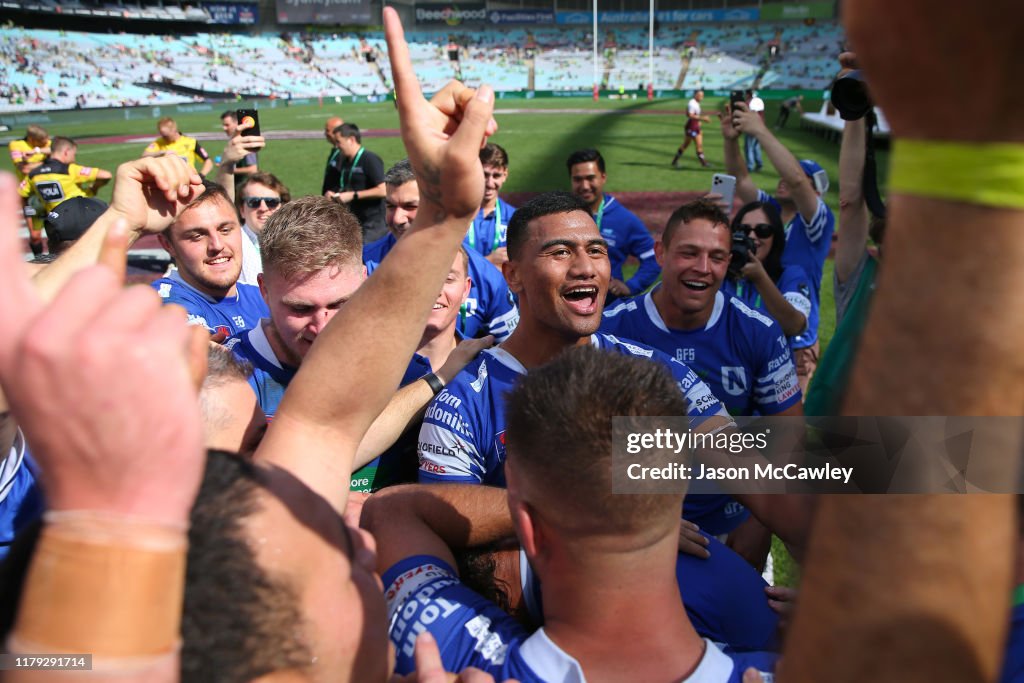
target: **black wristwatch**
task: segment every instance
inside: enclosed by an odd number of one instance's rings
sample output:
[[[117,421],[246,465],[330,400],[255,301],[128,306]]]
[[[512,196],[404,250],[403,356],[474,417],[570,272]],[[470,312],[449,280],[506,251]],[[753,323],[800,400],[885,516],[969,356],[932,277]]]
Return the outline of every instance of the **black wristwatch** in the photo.
[[[359,199],[358,192],[359,191],[354,191],[353,194],[353,201],[357,201]]]
[[[421,378],[426,381],[435,396],[441,392],[444,388],[444,384],[434,372],[429,372]]]

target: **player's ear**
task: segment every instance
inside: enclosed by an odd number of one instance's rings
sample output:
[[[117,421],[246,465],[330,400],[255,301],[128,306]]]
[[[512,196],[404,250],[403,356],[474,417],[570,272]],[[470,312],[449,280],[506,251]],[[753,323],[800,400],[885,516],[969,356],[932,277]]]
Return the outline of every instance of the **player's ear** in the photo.
[[[666,248],[661,238],[655,242],[654,249],[655,253],[656,261],[659,266],[663,268],[664,262],[665,252]]]
[[[522,292],[522,285],[520,276],[517,268],[518,262],[510,259],[503,263],[501,267],[502,273],[511,291],[519,296]]]
[[[177,255],[175,250],[171,242],[167,237],[165,232],[158,233],[157,237],[160,244],[172,257],[176,259]]]
[[[263,272],[257,274],[257,282],[261,296],[269,308],[270,302],[267,289],[265,283],[265,277]]]

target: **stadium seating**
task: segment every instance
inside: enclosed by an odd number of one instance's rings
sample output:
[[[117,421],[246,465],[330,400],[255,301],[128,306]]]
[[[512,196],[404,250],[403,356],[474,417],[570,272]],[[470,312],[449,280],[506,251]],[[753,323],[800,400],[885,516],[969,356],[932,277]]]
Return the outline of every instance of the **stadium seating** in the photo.
[[[0,111],[107,107],[188,102],[200,96],[162,89],[161,84],[212,92],[259,96],[302,97],[384,94],[388,89],[390,71],[385,57],[372,64],[364,59],[359,37],[383,53],[382,33],[295,36],[226,34],[166,35],[106,34],[0,27]],[[681,87],[718,89],[749,88],[761,72],[761,88],[824,89],[830,80],[842,31],[834,21],[815,24],[765,23],[726,26],[662,26],[656,35],[654,55],[654,88],[673,88],[682,69],[685,41],[696,31],[696,43]],[[590,31],[572,28],[540,27],[530,29],[409,31],[412,54],[425,89],[434,91],[457,74],[445,48],[452,37],[462,48],[460,77],[471,85],[487,81],[500,91],[523,91],[529,87],[530,61],[522,47],[532,40],[538,46],[533,63],[536,90],[588,90],[595,82]],[[646,27],[602,27],[599,68],[605,87],[633,89],[647,82],[648,67]],[[766,44],[779,36],[780,53],[768,64]]]

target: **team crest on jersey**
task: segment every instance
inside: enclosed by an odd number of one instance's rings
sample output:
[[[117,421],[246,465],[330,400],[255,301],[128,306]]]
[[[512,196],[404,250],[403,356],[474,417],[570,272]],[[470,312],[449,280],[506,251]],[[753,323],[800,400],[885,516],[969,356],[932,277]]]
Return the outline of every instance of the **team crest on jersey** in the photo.
[[[504,461],[506,457],[506,432],[503,430],[495,436],[494,445],[496,452],[500,460]]]
[[[722,385],[724,390],[729,394],[735,396],[741,396],[746,392],[748,387],[745,368],[738,366],[722,366]]]
[[[486,363],[484,360],[480,365],[478,372],[477,379],[470,383],[472,389],[479,394],[482,390],[483,384],[486,381],[488,373]]]

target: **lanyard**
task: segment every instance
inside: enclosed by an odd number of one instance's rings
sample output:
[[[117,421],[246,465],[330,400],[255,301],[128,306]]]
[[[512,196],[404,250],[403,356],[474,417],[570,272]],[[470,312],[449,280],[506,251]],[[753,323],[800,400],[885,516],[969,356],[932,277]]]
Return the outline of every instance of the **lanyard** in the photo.
[[[737,289],[737,297],[743,300],[743,292],[746,282],[741,280],[736,283]],[[754,299],[754,308],[760,309],[762,303],[760,293]]]
[[[500,200],[496,200],[494,215],[495,217],[495,225],[493,239],[493,243],[491,251],[498,249],[501,245],[500,235],[501,217]],[[476,230],[478,225],[482,225],[482,223],[485,218],[484,213],[484,209],[481,208],[477,220],[474,221],[473,229],[469,231],[468,239],[470,248],[476,249]]]
[[[343,191],[345,189],[351,176],[353,170],[358,163],[365,150],[365,147],[360,147],[350,166],[341,174],[341,187]]]
[[[602,222],[603,214],[605,206],[605,201],[603,195],[597,212],[595,216],[595,220],[599,231],[600,231]]]
[[[1024,604],[1024,584],[1017,586],[1014,591],[1013,596],[1013,603],[1014,607]]]

